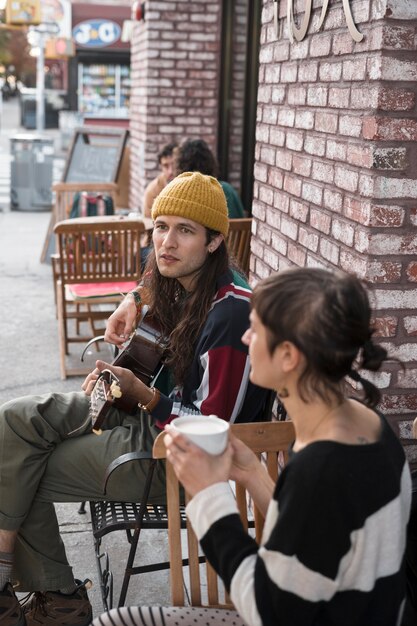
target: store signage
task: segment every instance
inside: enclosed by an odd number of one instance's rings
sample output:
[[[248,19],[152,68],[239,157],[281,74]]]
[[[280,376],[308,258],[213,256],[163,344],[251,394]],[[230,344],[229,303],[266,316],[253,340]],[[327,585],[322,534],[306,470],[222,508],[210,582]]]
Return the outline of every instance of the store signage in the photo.
[[[58,26],[57,36],[69,39],[71,38],[71,4],[70,0],[42,0],[41,5],[41,22],[54,23]]]
[[[37,25],[41,22],[40,7],[40,0],[7,0],[5,8],[6,9],[5,18],[6,24],[15,25]]]
[[[295,41],[302,41],[305,37],[309,26],[313,5],[313,0],[304,0],[303,4],[304,14],[301,20],[301,24],[298,28],[294,19],[294,0],[287,0],[287,17],[289,38],[292,44]],[[354,41],[359,42],[363,39],[364,35],[359,31],[355,25],[350,5],[350,0],[343,0],[342,5],[348,29],[350,34]],[[317,30],[321,28],[327,13],[329,0],[324,0]],[[278,0],[274,0],[274,17],[275,31],[277,36],[279,35],[278,28]]]
[[[115,22],[108,20],[101,20],[94,19],[84,21],[76,25],[73,29],[73,37],[77,45],[89,48],[102,48],[115,43],[120,39],[121,33],[121,27]]]

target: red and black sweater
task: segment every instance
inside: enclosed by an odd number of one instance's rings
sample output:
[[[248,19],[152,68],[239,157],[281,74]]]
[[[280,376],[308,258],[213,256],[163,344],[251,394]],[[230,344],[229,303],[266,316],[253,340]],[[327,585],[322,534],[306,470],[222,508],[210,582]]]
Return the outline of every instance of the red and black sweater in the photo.
[[[264,407],[268,391],[252,384],[249,380],[250,366],[247,347],[240,340],[249,326],[249,319],[251,290],[241,276],[229,270],[219,278],[215,295],[204,326],[196,342],[194,357],[184,386],[175,388],[169,396],[161,395],[161,399],[152,414],[161,429],[174,418],[183,415],[214,414],[221,418],[231,422],[249,422],[258,420]]]

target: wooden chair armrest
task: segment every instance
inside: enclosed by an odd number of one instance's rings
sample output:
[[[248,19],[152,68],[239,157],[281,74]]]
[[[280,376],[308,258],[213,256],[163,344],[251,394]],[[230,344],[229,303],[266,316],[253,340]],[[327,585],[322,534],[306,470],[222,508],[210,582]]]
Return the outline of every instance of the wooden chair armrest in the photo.
[[[143,451],[135,451],[121,455],[115,459],[110,463],[106,469],[104,478],[103,483],[103,492],[106,493],[108,481],[115,470],[129,462],[143,460],[147,460],[157,462],[153,458],[151,452]]]
[[[59,274],[59,267],[60,255],[57,253],[53,253],[55,254],[51,254],[50,258],[54,276],[55,276],[58,271]]]
[[[153,458],[158,459],[165,459],[166,457],[166,450],[164,442],[164,438],[167,433],[165,432],[167,431],[162,431],[156,438],[154,442],[152,455],[153,453]]]
[[[99,183],[77,182],[73,183],[63,182],[57,182],[52,185],[52,190],[55,192],[70,192],[75,193],[78,191],[89,191],[93,192],[99,190],[97,191],[104,192],[102,191],[114,192],[118,191],[119,187],[117,183]]]

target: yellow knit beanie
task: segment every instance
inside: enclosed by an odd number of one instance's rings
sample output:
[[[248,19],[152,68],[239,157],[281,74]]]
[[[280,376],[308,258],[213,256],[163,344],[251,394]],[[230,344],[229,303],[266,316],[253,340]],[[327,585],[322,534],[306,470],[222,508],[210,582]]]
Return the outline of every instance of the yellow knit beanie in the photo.
[[[157,216],[178,216],[190,219],[206,227],[219,232],[227,236],[229,225],[227,205],[225,196],[222,188],[218,181],[213,177],[196,172],[184,172],[172,180],[160,193],[153,202],[152,209],[152,219],[155,220]]]

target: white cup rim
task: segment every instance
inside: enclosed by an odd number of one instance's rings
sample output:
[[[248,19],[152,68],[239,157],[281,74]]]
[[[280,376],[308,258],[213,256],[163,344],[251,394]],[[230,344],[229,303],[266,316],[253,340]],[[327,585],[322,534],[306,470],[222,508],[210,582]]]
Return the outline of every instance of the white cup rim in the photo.
[[[174,431],[181,434],[195,444],[203,449],[210,454],[214,455],[218,455],[223,453],[227,446],[229,426],[229,422],[222,420],[216,416],[193,415],[186,415],[174,419],[170,424]],[[190,426],[197,423],[204,424],[215,424],[216,428],[214,432],[191,432],[191,429],[186,432],[183,431],[181,427],[186,425]]]
[[[194,415],[196,416],[189,415],[185,415],[173,419],[170,423],[174,428],[180,426],[185,423],[201,421],[214,421],[218,426],[222,428],[222,432],[223,432],[229,429],[230,424],[224,420],[214,415]]]

